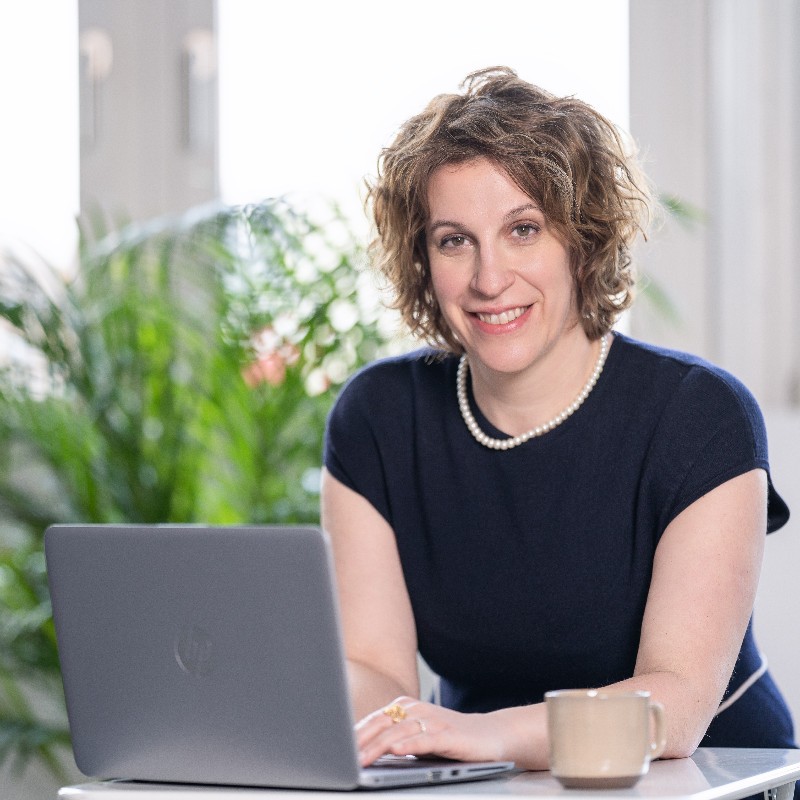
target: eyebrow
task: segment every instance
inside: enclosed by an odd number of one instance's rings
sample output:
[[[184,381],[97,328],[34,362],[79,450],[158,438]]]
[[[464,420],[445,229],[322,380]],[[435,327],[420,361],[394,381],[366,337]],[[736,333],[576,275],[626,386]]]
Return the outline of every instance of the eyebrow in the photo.
[[[463,228],[464,226],[456,222],[448,220],[439,220],[429,225],[427,229],[429,233],[432,233],[439,228],[444,227]]]
[[[542,211],[535,203],[527,203],[514,208],[507,212],[503,217],[504,222],[509,221],[529,211]],[[430,234],[442,227],[450,227],[458,229],[466,228],[460,223],[445,219],[434,221],[427,229]]]
[[[506,221],[510,220],[528,211],[542,211],[536,204],[531,202],[532,203],[527,203],[512,209],[504,215],[503,219]]]

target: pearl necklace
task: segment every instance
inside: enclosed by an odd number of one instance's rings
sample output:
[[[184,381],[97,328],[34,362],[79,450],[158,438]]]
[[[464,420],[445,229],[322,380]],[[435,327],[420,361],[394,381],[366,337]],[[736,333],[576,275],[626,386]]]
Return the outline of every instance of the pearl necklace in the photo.
[[[548,432],[562,423],[579,409],[594,387],[602,372],[609,348],[607,336],[602,336],[599,356],[589,379],[573,402],[557,415],[547,422],[520,435],[502,439],[492,438],[483,432],[472,414],[467,396],[466,383],[468,360],[466,353],[461,356],[457,372],[457,396],[460,412],[465,423],[472,436],[481,444],[494,450],[507,450],[522,444],[530,439]]]

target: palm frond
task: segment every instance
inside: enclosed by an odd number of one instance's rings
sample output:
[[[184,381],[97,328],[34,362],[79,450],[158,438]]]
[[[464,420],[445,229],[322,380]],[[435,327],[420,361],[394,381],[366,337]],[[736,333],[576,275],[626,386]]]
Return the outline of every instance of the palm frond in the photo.
[[[318,499],[308,475],[320,468],[324,420],[339,384],[356,367],[377,355],[386,342],[379,331],[377,301],[363,292],[359,268],[361,254],[335,209],[323,223],[277,199],[246,207],[202,207],[179,217],[108,231],[101,216],[82,225],[75,276],[66,275],[38,258],[33,264],[7,254],[0,270],[0,322],[13,345],[8,359],[0,365],[0,759],[40,760],[55,769],[57,748],[67,741],[65,728],[41,718],[24,688],[31,685],[61,706],[58,655],[50,611],[42,548],[43,530],[53,522],[254,522],[318,520]]]

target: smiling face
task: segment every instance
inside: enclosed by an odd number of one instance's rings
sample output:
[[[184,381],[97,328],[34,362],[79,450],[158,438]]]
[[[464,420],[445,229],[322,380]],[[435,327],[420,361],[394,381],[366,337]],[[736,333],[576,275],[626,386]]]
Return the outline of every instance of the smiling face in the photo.
[[[445,165],[434,172],[428,184],[429,219],[426,228],[426,242],[433,290],[445,319],[470,357],[473,370],[483,369],[503,373],[523,373],[549,355],[568,357],[573,346],[585,345],[587,340],[579,321],[569,251],[553,231],[539,207],[494,162],[481,158],[463,164]]]

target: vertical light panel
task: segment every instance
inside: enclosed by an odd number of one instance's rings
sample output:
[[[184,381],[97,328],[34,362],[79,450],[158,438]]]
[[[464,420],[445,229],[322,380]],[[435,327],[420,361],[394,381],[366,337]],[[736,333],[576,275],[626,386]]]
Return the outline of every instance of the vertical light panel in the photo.
[[[75,217],[78,210],[79,176],[78,149],[78,63],[77,0],[28,0],[0,4],[0,107],[3,113],[0,128],[0,248],[34,249],[58,266],[71,262],[76,241]]]

